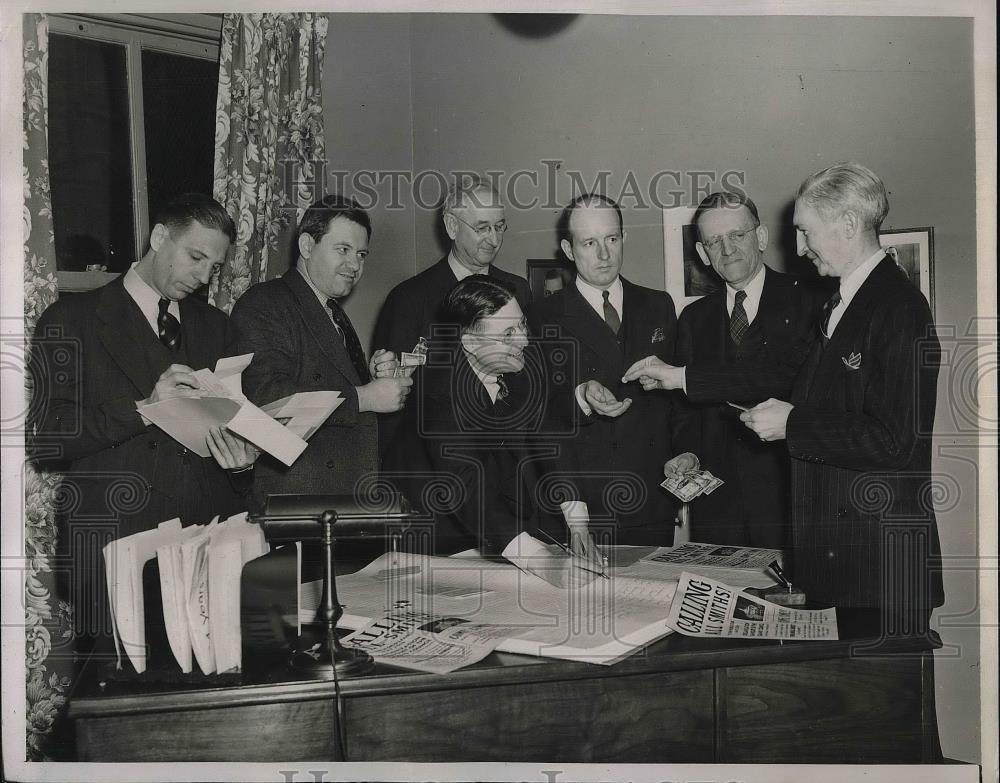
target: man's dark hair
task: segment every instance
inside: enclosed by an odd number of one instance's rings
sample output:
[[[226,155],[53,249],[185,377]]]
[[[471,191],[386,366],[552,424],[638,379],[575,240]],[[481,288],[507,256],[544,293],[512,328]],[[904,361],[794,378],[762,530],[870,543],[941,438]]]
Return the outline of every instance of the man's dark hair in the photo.
[[[362,208],[351,198],[337,194],[329,194],[310,206],[303,215],[298,227],[295,239],[295,247],[303,234],[309,234],[318,244],[328,231],[330,223],[337,217],[342,217],[364,228],[370,241],[372,231],[371,221],[366,211]]]
[[[501,309],[515,297],[514,289],[505,283],[486,275],[472,275],[461,280],[451,289],[443,303],[440,312],[441,320],[447,323],[456,325],[462,333],[475,332],[477,323],[481,319],[491,316]]]
[[[692,222],[697,228],[700,219],[707,211],[715,209],[737,209],[745,206],[753,218],[756,226],[761,224],[757,208],[753,201],[746,194],[728,191],[718,191],[710,194],[701,201],[694,214]]]
[[[618,204],[611,198],[602,194],[592,193],[586,193],[575,198],[563,211],[558,223],[559,240],[564,239],[572,243],[572,237],[570,231],[570,220],[574,211],[580,207],[603,206],[614,209],[618,219],[620,231],[624,232],[622,212]]]
[[[206,227],[215,229],[227,235],[231,243],[236,241],[236,227],[233,220],[222,205],[212,198],[200,193],[185,193],[174,198],[164,204],[155,215],[153,225],[162,224],[170,231],[187,229],[194,220]]]

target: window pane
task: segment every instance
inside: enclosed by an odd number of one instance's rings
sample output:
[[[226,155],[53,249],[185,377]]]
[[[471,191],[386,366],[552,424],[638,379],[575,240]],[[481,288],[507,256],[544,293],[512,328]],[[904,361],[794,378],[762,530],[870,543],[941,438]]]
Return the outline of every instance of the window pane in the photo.
[[[120,45],[52,34],[50,38],[49,65],[49,159],[54,228],[58,270],[84,271],[88,265],[105,265],[108,271],[124,271],[134,259],[135,252],[126,59],[125,48]]]
[[[215,111],[218,76],[218,62],[154,51],[144,51],[142,55],[143,92],[148,200],[151,224],[160,205],[176,195],[187,192],[199,192],[210,196],[213,190]]]

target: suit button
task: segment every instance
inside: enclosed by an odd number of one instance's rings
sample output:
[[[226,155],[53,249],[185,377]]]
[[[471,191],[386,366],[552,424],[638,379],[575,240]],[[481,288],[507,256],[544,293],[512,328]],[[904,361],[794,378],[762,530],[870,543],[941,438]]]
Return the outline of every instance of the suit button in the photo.
[[[847,516],[849,511],[845,508],[842,507],[837,510],[838,516],[842,518]]]
[[[836,556],[834,551],[830,549],[827,553],[828,560],[829,559],[834,559]]]
[[[335,463],[333,460],[329,460],[325,462],[326,466],[326,467],[331,469],[335,467]]]
[[[767,346],[768,342],[767,340],[763,340],[763,345]]]
[[[158,442],[156,441],[152,441],[148,443],[148,448],[152,450],[155,450],[158,446]]]
[[[790,319],[787,318],[783,320],[786,325],[790,323]]]
[[[320,373],[313,373],[312,375],[312,379],[313,381],[317,381],[321,380],[321,376],[322,377]]]

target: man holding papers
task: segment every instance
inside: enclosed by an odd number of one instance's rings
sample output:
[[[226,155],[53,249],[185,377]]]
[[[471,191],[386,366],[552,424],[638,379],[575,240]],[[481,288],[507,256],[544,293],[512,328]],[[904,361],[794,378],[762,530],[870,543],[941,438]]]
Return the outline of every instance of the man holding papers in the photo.
[[[473,547],[485,555],[502,555],[555,583],[565,584],[572,560],[520,535],[535,532],[548,520],[538,501],[538,482],[546,465],[546,451],[538,446],[537,436],[544,417],[544,384],[538,361],[528,351],[527,325],[512,286],[486,275],[473,275],[455,284],[442,305],[441,320],[457,330],[453,339],[434,339],[417,382],[417,394],[405,413],[409,419],[386,460],[387,477],[396,482],[414,506],[435,514],[435,550],[444,552]],[[558,520],[551,519],[553,534],[542,537],[565,539]],[[588,566],[600,569],[599,558]]]
[[[231,315],[238,332],[239,354],[253,354],[253,360],[243,373],[243,391],[251,401],[260,406],[302,391],[339,391],[345,400],[312,436],[309,445],[291,467],[266,454],[258,463],[254,485],[255,503],[261,506],[269,493],[353,494],[359,479],[378,470],[376,414],[400,410],[413,380],[395,372],[398,366],[394,353],[378,349],[368,362],[352,323],[340,305],[362,278],[371,235],[370,216],[350,199],[330,194],[307,209],[298,227],[298,257],[293,267],[281,277],[253,286],[236,304]]]
[[[233,514],[246,506],[240,491],[247,491],[256,448],[219,428],[208,437],[209,458],[200,458],[141,417],[136,405],[199,393],[195,368],[211,367],[227,353],[232,334],[226,314],[189,295],[208,282],[223,262],[236,233],[233,221],[219,203],[205,196],[190,193],[168,203],[155,221],[147,254],[127,272],[104,287],[56,301],[40,318],[32,348],[33,394],[30,437],[35,459],[62,471],[59,549],[69,566],[60,572],[75,606],[76,634],[111,641],[101,549],[107,541],[152,528],[164,520],[179,517],[186,523],[206,521],[216,514]]]

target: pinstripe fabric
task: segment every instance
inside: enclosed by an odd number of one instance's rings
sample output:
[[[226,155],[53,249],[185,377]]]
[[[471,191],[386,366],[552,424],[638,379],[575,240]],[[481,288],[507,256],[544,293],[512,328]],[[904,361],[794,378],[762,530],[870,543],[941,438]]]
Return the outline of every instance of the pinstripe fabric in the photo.
[[[792,517],[795,578],[813,599],[851,607],[888,607],[893,615],[926,612],[944,601],[940,574],[928,560],[940,554],[931,491],[931,445],[940,350],[927,302],[888,258],[876,267],[844,314],[826,348],[817,341],[791,394],[794,407],[787,424],[787,441],[792,460]]]

